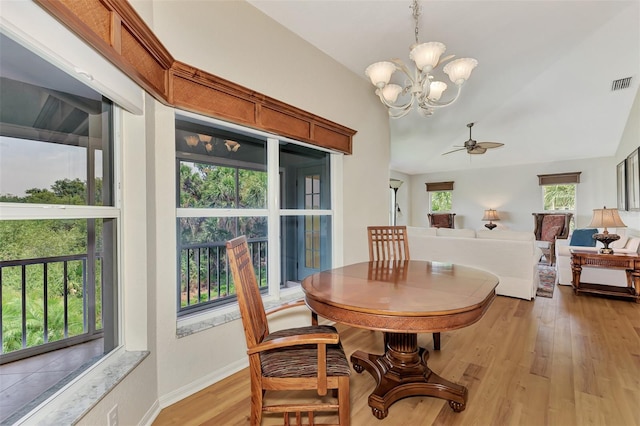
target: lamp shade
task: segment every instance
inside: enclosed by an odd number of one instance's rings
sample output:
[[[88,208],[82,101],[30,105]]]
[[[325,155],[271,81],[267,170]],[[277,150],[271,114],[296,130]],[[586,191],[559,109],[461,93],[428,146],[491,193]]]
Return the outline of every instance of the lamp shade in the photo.
[[[390,179],[389,184],[390,188],[394,189],[398,189],[403,183],[403,181],[402,180],[394,179]]]
[[[478,64],[477,60],[470,58],[460,58],[446,64],[443,70],[449,77],[451,81],[457,85],[462,85],[469,77],[472,71]]]
[[[383,61],[372,64],[366,68],[365,73],[370,79],[372,84],[379,88],[381,88],[388,84],[392,75],[396,71],[396,66],[394,63],[387,61]]]
[[[497,214],[497,211],[493,209],[488,209],[484,211],[484,214],[482,220],[485,221],[495,221],[500,220]]]
[[[394,103],[402,91],[402,87],[396,84],[388,84],[381,89],[380,89],[385,100],[390,103]]]
[[[447,89],[447,84],[443,82],[439,81],[434,81],[430,83],[430,89],[428,97],[428,99],[435,101],[439,100],[443,92],[443,91]]]
[[[443,43],[437,42],[428,42],[419,44],[412,48],[410,52],[410,59],[414,61],[419,70],[431,71],[438,63],[440,56],[446,51],[446,47]]]
[[[199,141],[199,137],[195,135],[188,135],[184,137],[184,138],[188,146],[193,147],[197,146]]]
[[[618,209],[608,209],[605,207],[602,209],[593,209],[593,216],[591,222],[588,227],[600,228],[604,228],[605,232],[608,227],[614,228],[627,227],[622,221],[619,215]]]

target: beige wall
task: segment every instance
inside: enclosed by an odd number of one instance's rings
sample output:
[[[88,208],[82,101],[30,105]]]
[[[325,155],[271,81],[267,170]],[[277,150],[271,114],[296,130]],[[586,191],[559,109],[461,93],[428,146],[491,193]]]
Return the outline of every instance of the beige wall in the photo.
[[[533,231],[534,225],[532,213],[542,211],[542,195],[537,176],[541,174],[581,171],[577,195],[577,227],[586,227],[592,217],[592,209],[615,205],[615,163],[612,157],[604,158],[512,166],[487,169],[476,169],[418,175],[412,177],[411,193],[413,226],[427,226],[428,198],[424,182],[454,181],[454,189],[452,198],[453,210],[456,214],[456,228],[484,229],[485,222],[481,221],[484,209],[493,208],[497,210],[501,220],[496,223],[499,229],[507,229],[521,231]]]

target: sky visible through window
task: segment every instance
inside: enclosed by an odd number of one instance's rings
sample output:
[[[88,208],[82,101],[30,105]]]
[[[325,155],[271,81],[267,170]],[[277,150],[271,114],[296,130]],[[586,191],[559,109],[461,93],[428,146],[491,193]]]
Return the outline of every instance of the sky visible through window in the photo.
[[[72,180],[77,178],[86,183],[86,149],[81,147],[6,137],[0,137],[0,195],[6,195],[10,194],[21,197],[26,195],[25,191],[32,188],[49,189],[57,180],[68,179]],[[96,166],[96,176],[102,176],[101,160],[97,157]],[[101,155],[99,150],[96,155]]]

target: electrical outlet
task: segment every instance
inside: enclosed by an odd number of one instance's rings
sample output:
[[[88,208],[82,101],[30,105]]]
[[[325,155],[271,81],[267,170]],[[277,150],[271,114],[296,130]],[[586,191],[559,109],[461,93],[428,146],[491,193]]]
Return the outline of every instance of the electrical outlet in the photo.
[[[107,415],[108,419],[108,426],[119,426],[118,417],[117,403],[108,413]]]

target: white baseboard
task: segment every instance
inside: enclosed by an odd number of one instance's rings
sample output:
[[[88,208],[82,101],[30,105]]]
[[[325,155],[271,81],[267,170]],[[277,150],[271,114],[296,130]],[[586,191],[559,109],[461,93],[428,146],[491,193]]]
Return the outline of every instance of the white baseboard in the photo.
[[[141,420],[138,426],[151,426],[152,424],[160,413],[161,409],[158,399],[154,403],[145,414]]]
[[[225,366],[224,369],[220,369],[212,372],[200,378],[165,395],[159,397],[158,402],[161,409],[165,408],[201,390],[237,372],[248,367],[248,359],[244,357],[242,359]]]

